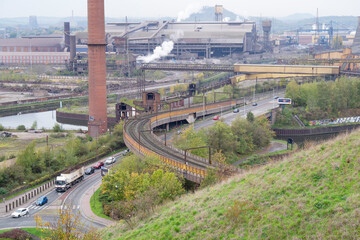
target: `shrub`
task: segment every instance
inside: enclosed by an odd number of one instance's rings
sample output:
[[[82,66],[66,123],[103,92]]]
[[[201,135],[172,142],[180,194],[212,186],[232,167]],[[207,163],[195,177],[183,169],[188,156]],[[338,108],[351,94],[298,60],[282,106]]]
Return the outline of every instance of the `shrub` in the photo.
[[[37,121],[34,121],[31,127],[31,129],[37,129]]]
[[[16,129],[21,131],[25,131],[26,129],[24,125],[19,125],[19,127],[18,125]]]
[[[33,237],[27,232],[21,229],[12,229],[14,230],[3,232],[5,233],[0,234],[0,239],[9,239],[22,240],[33,239]]]
[[[3,131],[5,129],[1,123],[0,126],[0,131]]]
[[[8,191],[4,188],[0,188],[0,195],[6,194]]]
[[[58,124],[56,123],[53,128],[53,131],[56,132],[62,132],[63,131],[62,127]]]
[[[0,162],[4,161],[6,158],[3,154],[1,157],[0,155]]]

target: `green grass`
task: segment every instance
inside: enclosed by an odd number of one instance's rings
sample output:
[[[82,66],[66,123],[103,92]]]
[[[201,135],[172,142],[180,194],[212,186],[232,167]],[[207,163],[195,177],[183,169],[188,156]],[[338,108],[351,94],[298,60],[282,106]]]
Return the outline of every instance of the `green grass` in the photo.
[[[99,196],[101,189],[99,189],[101,188],[97,189],[91,197],[90,200],[90,204],[92,212],[99,217],[107,219],[112,220],[112,219],[104,214],[102,203],[99,200]]]
[[[342,135],[330,141],[314,146],[309,146],[306,150],[300,151],[281,161],[271,162],[264,166],[249,170],[215,186],[207,187],[192,194],[185,195],[174,201],[158,207],[152,215],[142,220],[134,219],[135,227],[131,230],[123,221],[102,231],[102,239],[360,239],[360,223],[359,219],[360,205],[359,200],[360,176],[359,178],[360,164],[359,158],[360,152],[360,130],[350,135]]]

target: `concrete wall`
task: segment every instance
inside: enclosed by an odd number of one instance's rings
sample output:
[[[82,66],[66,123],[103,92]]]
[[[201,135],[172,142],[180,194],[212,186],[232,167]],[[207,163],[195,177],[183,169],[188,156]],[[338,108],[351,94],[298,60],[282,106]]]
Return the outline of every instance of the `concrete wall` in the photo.
[[[55,180],[51,180],[51,181],[44,184],[36,188],[30,190],[22,194],[7,200],[1,199],[0,208],[0,216],[3,216],[8,214],[12,212],[16,209],[20,207],[21,205],[28,204],[46,193],[54,189],[54,186]]]

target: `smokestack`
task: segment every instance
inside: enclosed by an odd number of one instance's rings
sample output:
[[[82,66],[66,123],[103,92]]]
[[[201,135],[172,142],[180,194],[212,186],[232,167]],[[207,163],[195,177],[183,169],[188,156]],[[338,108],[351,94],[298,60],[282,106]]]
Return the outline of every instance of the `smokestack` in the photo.
[[[65,43],[65,47],[67,50],[68,51],[69,51],[70,45],[70,23],[68,22],[64,22],[64,33]]]
[[[106,81],[106,73],[105,50],[106,43],[105,40],[105,29],[104,6],[104,0],[88,0],[88,57],[89,79],[89,113],[88,132],[90,136],[95,137],[99,136],[107,131],[107,116]]]
[[[76,36],[74,35],[70,35],[70,61],[73,61],[76,55]]]
[[[265,50],[269,50],[271,48],[270,43],[270,34],[272,22],[269,20],[264,20],[266,21],[262,21],[262,26],[264,34],[264,46]]]

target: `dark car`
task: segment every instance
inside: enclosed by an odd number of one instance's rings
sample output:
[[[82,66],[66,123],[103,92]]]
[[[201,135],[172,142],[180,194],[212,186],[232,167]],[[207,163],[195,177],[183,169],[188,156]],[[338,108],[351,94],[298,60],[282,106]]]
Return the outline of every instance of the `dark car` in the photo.
[[[94,173],[95,169],[92,167],[90,167],[86,169],[85,172],[86,175],[90,175],[90,174]]]
[[[233,110],[233,113],[239,113],[239,109],[237,108]]]
[[[41,206],[47,203],[48,201],[47,197],[45,196],[43,196],[38,199],[37,200],[35,203],[36,205]]]
[[[100,169],[103,165],[104,167],[104,162],[100,162],[102,161],[99,162],[94,165],[93,164],[93,168]]]
[[[255,101],[252,105],[253,106],[257,106],[258,105]]]

